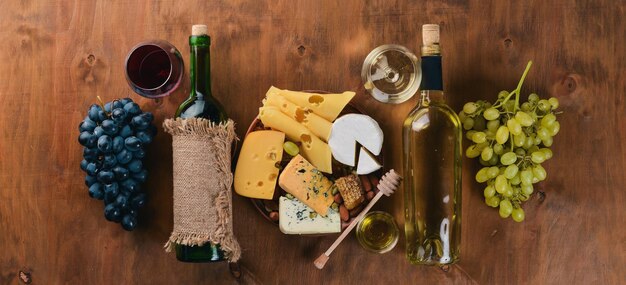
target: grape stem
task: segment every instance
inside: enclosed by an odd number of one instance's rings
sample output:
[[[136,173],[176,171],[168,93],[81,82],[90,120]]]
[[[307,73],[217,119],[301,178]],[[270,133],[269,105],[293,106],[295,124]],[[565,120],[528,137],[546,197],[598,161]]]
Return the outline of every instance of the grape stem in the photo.
[[[519,111],[519,98],[521,90],[521,88],[526,77],[532,65],[532,61],[529,61],[523,74],[519,81],[516,89],[510,92],[508,96],[501,101],[500,103],[493,107],[495,107],[495,108],[503,106],[515,93],[515,103],[513,113],[515,113],[518,109]]]
[[[106,116],[109,118],[111,117],[112,111],[112,109],[110,112],[106,112],[105,107],[105,105],[103,101],[99,95],[97,95],[97,98],[103,111],[104,111]],[[117,99],[116,99],[111,102],[112,103],[116,101],[120,101]]]
[[[523,83],[532,65],[532,61],[529,61],[527,64],[526,68],[519,82],[517,87],[514,91],[516,94],[515,110],[518,110],[519,108],[519,97]]]
[[[104,103],[100,96],[98,95],[97,94],[97,98],[103,111],[105,110]]]

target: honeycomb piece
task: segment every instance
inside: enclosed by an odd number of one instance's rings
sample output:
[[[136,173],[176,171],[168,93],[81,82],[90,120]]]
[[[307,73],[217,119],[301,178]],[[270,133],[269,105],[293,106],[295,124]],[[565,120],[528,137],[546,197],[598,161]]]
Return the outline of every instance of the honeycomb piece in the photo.
[[[364,196],[363,196],[358,176],[354,174],[343,177],[336,180],[335,183],[343,199],[345,207],[349,210],[353,209],[364,201]]]

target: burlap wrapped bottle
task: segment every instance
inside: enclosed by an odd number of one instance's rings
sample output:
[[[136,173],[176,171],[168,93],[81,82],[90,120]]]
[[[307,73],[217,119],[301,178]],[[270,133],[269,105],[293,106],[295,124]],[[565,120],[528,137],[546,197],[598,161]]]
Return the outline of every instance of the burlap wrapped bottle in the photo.
[[[233,177],[231,170],[231,149],[232,143],[236,138],[233,121],[229,119],[226,123],[215,124],[208,120],[200,118],[177,119],[165,119],[163,126],[166,132],[172,135],[173,163],[173,170],[174,226],[170,237],[165,246],[167,252],[171,251],[175,244],[194,246],[201,246],[209,242],[220,245],[230,263],[240,259],[241,249],[233,233],[232,216],[232,195],[231,188]]]

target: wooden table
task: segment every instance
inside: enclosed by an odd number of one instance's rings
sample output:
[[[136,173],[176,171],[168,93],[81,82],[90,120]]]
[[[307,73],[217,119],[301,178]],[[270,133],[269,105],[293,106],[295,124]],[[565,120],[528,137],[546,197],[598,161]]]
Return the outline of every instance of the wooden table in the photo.
[[[195,284],[238,283],[230,275],[227,264],[183,264],[162,249],[172,227],[171,137],[161,132],[149,148],[147,162],[150,177],[145,187],[152,199],[140,214],[140,227],[131,233],[104,219],[102,202],[88,198],[79,164],[81,157],[77,126],[99,94],[104,100],[130,96],[155,115],[158,124],[172,115],[177,105],[188,95],[189,82],[165,100],[151,101],[132,94],[125,81],[123,69],[125,55],[134,44],[146,39],[165,38],[181,50],[188,64],[188,37],[192,23],[207,23],[212,37],[212,89],[236,123],[240,137],[254,117],[267,88],[272,85],[297,90],[358,91],[354,103],[380,122],[386,136],[384,151],[386,168],[401,169],[400,128],[402,119],[416,103],[415,98],[402,105],[382,105],[364,93],[360,76],[361,65],[368,52],[378,45],[397,42],[418,53],[423,23],[441,24],[446,98],[457,111],[467,100],[494,99],[500,89],[513,89],[528,60],[535,60],[523,91],[558,97],[562,105],[561,130],[554,143],[554,158],[545,164],[549,176],[526,206],[526,221],[520,224],[499,218],[497,211],[484,205],[481,186],[472,179],[479,166],[474,160],[464,159],[462,260],[445,272],[438,268],[410,266],[404,257],[404,239],[393,252],[381,256],[365,252],[352,235],[340,246],[323,272],[314,268],[312,262],[335,238],[287,236],[261,217],[246,198],[233,198],[235,232],[244,250],[242,283],[295,284],[468,284],[616,284],[626,282],[625,178],[626,156],[626,115],[624,70],[626,37],[624,1],[452,1],[220,1],[1,1],[0,7],[0,170],[0,284],[21,284],[19,272],[31,277],[33,284]],[[403,223],[402,195],[396,195],[378,206]]]

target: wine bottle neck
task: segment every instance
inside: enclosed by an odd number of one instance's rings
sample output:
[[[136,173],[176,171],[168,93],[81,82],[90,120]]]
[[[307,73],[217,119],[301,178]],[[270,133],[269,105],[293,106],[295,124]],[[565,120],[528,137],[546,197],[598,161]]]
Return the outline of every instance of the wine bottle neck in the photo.
[[[438,44],[422,47],[421,67],[422,69],[422,80],[420,88],[422,97],[426,96],[431,101],[443,101],[443,91],[442,68],[440,49]]]
[[[190,59],[190,68],[191,88],[190,97],[202,98],[211,96],[210,58],[210,37],[204,35],[200,36],[191,36],[189,39],[191,58]]]

